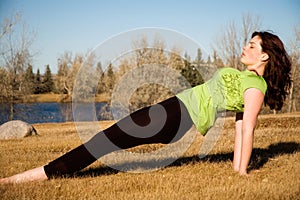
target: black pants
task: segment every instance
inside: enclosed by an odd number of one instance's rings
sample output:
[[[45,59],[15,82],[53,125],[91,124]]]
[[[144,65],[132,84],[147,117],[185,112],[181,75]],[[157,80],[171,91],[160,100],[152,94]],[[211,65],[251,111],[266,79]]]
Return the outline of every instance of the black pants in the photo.
[[[146,107],[132,113],[110,127],[98,133],[86,143],[81,145],[46,165],[44,167],[45,172],[48,177],[58,176],[75,172],[84,168],[91,164],[102,156],[117,150],[129,148],[144,144],[161,143],[167,144],[177,141],[189,130],[193,123],[184,104],[175,96],[164,101],[152,106]]]

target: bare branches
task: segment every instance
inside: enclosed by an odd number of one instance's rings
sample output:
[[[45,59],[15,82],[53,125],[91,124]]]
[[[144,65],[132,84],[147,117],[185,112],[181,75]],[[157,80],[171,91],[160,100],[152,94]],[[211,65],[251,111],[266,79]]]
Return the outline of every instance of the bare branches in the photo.
[[[294,29],[295,37],[293,41],[290,41],[289,47],[290,51],[290,56],[292,65],[291,74],[292,80],[293,80],[290,91],[288,105],[288,112],[292,112],[298,110],[296,109],[300,104],[300,98],[299,100],[300,90],[299,82],[300,80],[300,71],[299,73],[300,67],[300,27],[295,27]]]
[[[14,118],[13,117],[13,105],[15,101],[29,94],[26,93],[27,90],[22,86],[25,78],[25,70],[30,64],[32,56],[30,49],[33,43],[34,39],[34,35],[27,32],[25,23],[22,24],[21,15],[18,13],[9,18],[4,20],[0,27],[1,27],[0,34],[0,66],[2,71],[1,75],[3,80],[0,84],[0,89],[8,92],[1,95],[1,100],[9,103],[11,108],[10,109],[10,119]]]
[[[238,69],[243,69],[243,67],[240,61],[240,56],[242,51],[242,47],[247,43],[251,35],[250,34],[259,28],[261,23],[259,17],[256,17],[249,14],[247,14],[242,16],[242,27],[240,28],[236,26],[236,22],[232,21],[228,26],[223,29],[221,36],[220,34],[216,40],[215,48],[217,52],[217,54],[221,56],[222,59],[225,63],[225,65]]]
[[[12,15],[12,17],[8,19],[8,18],[3,21],[3,24],[2,22],[0,29],[1,27],[0,37],[0,41],[1,43],[1,39],[8,34],[8,32],[12,30],[15,25],[19,22],[21,17],[20,14],[14,14],[16,15]]]
[[[251,35],[254,31],[257,31],[261,25],[261,21],[260,17],[256,16],[253,16],[248,13],[244,15],[243,15],[242,19],[243,35],[243,44],[241,45],[245,46],[249,40]]]

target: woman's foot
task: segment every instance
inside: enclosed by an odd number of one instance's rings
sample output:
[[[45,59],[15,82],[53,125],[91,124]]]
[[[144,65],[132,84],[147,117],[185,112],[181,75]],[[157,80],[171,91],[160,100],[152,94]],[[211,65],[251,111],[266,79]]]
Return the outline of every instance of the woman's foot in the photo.
[[[45,167],[38,167],[15,175],[5,178],[0,179],[0,184],[11,183],[21,183],[35,181],[43,180],[47,180],[48,178],[45,173],[44,168]]]

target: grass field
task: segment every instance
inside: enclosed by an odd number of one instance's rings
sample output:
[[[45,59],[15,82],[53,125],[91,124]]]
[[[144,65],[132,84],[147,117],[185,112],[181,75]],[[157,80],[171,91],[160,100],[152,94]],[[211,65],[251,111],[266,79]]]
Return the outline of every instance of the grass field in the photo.
[[[57,94],[51,93],[47,93],[45,94],[38,94],[30,95],[28,99],[26,100],[29,102],[71,102],[72,100],[72,96],[69,96],[65,94]],[[93,100],[96,102],[106,102],[109,100],[109,96],[106,94],[97,94],[95,98]]]
[[[42,200],[57,199],[139,199],[270,199],[300,199],[300,113],[291,114],[265,115],[259,117],[259,123],[255,135],[254,148],[250,168],[250,177],[241,177],[231,169],[234,128],[234,118],[228,118],[218,141],[209,155],[202,159],[198,157],[199,150],[204,138],[197,134],[193,143],[185,154],[171,165],[155,171],[144,173],[133,173],[118,171],[96,162],[87,168],[71,177],[53,179],[46,181],[20,184],[0,185],[0,199],[37,199]],[[40,135],[17,140],[0,141],[0,148],[1,152],[0,159],[1,166],[0,177],[8,176],[35,167],[42,165],[70,150],[81,143],[73,123],[63,123],[61,124],[36,124],[35,127]],[[144,145],[130,150],[133,151],[150,151],[163,145]],[[104,127],[109,126],[112,122],[100,122]]]

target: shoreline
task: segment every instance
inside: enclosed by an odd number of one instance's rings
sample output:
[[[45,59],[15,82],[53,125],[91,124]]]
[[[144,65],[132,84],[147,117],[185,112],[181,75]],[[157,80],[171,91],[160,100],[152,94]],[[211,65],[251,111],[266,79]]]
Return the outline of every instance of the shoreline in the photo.
[[[19,99],[14,101],[14,104],[23,103],[71,103],[72,101],[72,96],[70,96],[67,94],[60,94],[50,93],[46,93],[44,94],[33,94],[23,98],[24,99]],[[109,100],[109,95],[105,94],[98,94],[93,98],[94,102],[101,103],[107,103]],[[9,102],[4,102],[4,104],[9,104]]]
[[[83,123],[81,124],[88,123],[112,123],[117,121],[115,120],[101,120],[97,121],[82,121],[78,122],[74,121],[58,122],[54,122],[40,123],[32,123],[32,125],[42,125],[47,124],[52,125],[50,124],[57,125],[61,124],[68,125],[73,125],[76,123]],[[260,114],[258,117],[258,121],[259,119],[274,118],[279,118],[277,117],[288,118],[293,117],[300,118],[300,112],[294,112],[290,113],[286,113],[270,114]],[[225,116],[226,120],[234,120],[235,118],[235,116]]]

